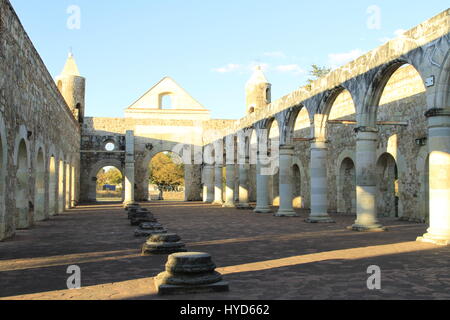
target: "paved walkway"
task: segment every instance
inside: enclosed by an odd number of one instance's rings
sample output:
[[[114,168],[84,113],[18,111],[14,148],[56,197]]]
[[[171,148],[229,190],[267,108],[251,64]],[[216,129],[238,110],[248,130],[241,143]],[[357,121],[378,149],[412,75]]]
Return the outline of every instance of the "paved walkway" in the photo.
[[[230,209],[199,203],[154,202],[145,205],[167,229],[180,235],[190,251],[209,252],[230,285],[230,292],[169,297],[159,297],[151,278],[163,271],[167,256],[140,256],[140,248],[145,239],[133,237],[135,227],[131,227],[122,208],[114,205],[83,206],[39,224],[31,230],[19,231],[14,239],[0,243],[0,299],[230,299],[450,299],[450,248],[415,242],[416,237],[426,232],[426,225],[385,219],[381,222],[390,229],[386,233],[361,233],[345,230],[355,219],[351,216],[334,215],[335,224],[308,224],[303,221],[308,215],[300,210],[301,218],[280,218],[265,214],[256,214],[251,211]],[[69,265],[79,265],[82,273],[82,290],[67,290],[66,281],[69,276],[66,272]],[[382,273],[382,290],[368,290],[366,283],[369,276],[367,267],[378,264]]]

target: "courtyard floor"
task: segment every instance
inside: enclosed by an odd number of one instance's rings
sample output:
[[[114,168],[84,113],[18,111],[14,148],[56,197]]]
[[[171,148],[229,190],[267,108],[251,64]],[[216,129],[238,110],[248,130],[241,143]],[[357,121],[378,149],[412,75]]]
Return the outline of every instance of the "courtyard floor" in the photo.
[[[426,225],[387,219],[380,220],[390,231],[379,233],[360,233],[346,230],[354,221],[354,216],[332,215],[336,222],[332,224],[310,224],[303,222],[308,213],[300,211],[300,218],[281,218],[266,214],[256,214],[248,210],[227,209],[201,203],[153,202],[145,205],[168,231],[177,233],[190,251],[210,253],[223,277],[230,285],[230,292],[162,297],[157,295],[152,278],[164,270],[167,255],[140,256],[140,249],[145,239],[135,237],[121,205],[82,206],[38,224],[30,230],[18,231],[14,239],[0,243],[0,299],[169,299],[210,300],[244,299],[248,300],[301,299],[450,299],[450,248],[415,242],[416,237],[426,232]],[[81,268],[81,290],[67,290],[67,267],[76,264]],[[381,268],[381,290],[368,290],[367,285],[367,268],[374,264]]]

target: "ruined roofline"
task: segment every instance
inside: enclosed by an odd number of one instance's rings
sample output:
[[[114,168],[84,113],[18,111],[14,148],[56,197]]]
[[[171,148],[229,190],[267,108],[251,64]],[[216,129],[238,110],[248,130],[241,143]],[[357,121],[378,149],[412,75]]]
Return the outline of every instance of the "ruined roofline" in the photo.
[[[370,71],[382,65],[395,60],[403,55],[420,47],[429,44],[450,34],[450,9],[447,9],[442,12],[405,32],[403,37],[398,37],[391,40],[386,43],[375,48],[352,61],[332,71],[327,75],[312,82],[310,91],[305,85],[299,88],[269,104],[267,107],[245,116],[235,122],[235,124],[228,129],[225,135],[236,133],[240,130],[250,127],[255,123],[268,117],[268,111],[272,116],[282,111],[300,104],[322,93],[340,86],[346,82]],[[401,41],[406,45],[406,49],[400,52],[392,52],[393,45],[399,41]],[[377,53],[384,50],[389,53],[388,59],[381,61],[373,59]]]
[[[43,75],[48,78],[50,84],[53,88],[56,94],[65,106],[65,111],[75,125],[76,129],[81,133],[81,130],[78,122],[71,111],[64,98],[57,87],[54,79],[47,68],[40,55],[35,47],[33,42],[29,36],[21,21],[12,5],[9,0],[1,0],[11,12],[17,22],[26,41],[27,41],[31,44],[30,47],[32,51],[37,59],[39,64],[38,68],[43,69]]]

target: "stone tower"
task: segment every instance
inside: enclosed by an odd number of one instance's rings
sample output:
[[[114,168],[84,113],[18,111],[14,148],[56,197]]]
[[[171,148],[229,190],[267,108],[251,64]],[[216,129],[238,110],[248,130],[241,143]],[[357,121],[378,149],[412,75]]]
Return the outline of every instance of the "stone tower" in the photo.
[[[76,63],[72,53],[69,53],[69,55],[63,70],[61,74],[56,78],[56,82],[59,90],[63,96],[74,116],[79,122],[80,124],[84,122],[85,106],[85,83],[86,81],[84,77],[81,77]]]
[[[264,108],[271,103],[271,85],[266,78],[260,66],[258,66],[249,80],[246,85],[246,110],[247,114],[249,114]]]

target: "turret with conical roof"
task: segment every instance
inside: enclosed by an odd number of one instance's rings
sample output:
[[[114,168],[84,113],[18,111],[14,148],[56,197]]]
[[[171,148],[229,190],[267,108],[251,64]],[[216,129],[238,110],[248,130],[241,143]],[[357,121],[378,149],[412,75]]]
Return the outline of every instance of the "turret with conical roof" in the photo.
[[[254,72],[249,80],[246,85],[246,108],[247,114],[249,114],[266,107],[271,103],[271,85],[268,81],[263,72],[260,66],[256,67]]]
[[[78,120],[80,124],[84,122],[85,104],[85,78],[80,76],[80,73],[72,53],[69,53],[66,63],[62,72],[56,79],[57,86],[74,116]]]

